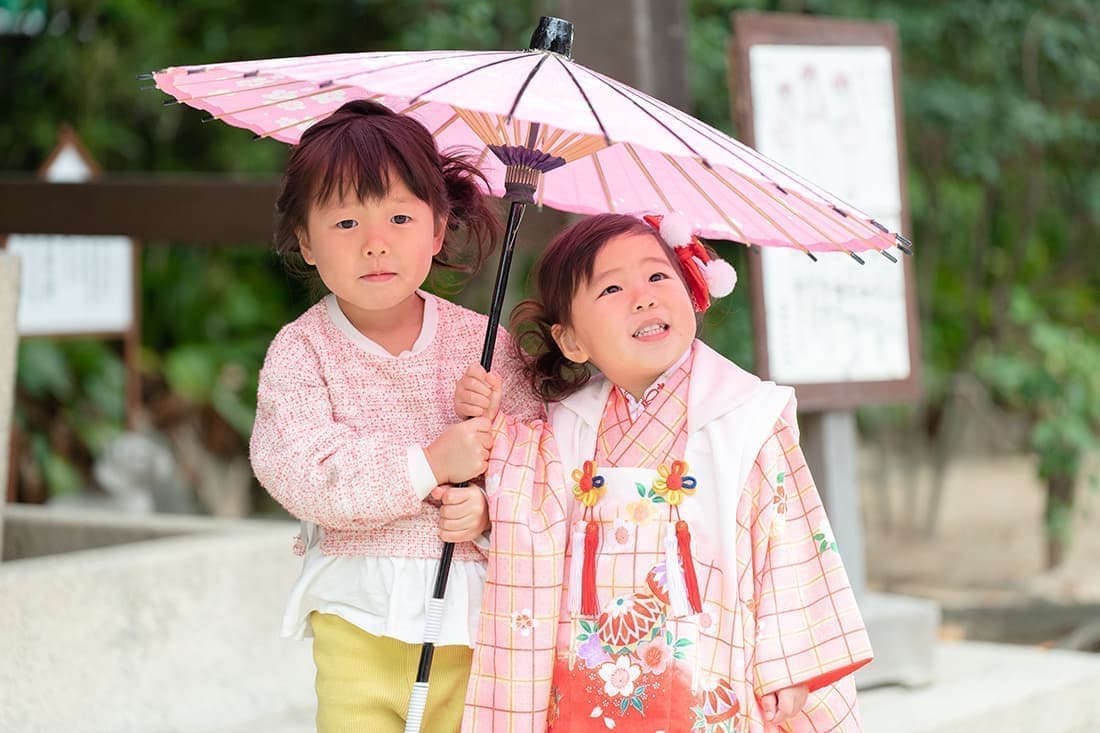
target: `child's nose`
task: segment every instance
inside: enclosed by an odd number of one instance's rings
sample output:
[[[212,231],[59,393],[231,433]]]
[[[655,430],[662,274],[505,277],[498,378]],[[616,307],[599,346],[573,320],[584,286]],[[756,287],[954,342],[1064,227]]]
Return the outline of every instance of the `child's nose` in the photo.
[[[364,256],[368,257],[384,255],[388,253],[388,246],[382,238],[373,234],[369,234],[363,245],[362,251]]]
[[[656,299],[653,293],[647,288],[642,288],[635,294],[634,303],[634,311],[640,311],[648,309],[652,307],[656,304]]]

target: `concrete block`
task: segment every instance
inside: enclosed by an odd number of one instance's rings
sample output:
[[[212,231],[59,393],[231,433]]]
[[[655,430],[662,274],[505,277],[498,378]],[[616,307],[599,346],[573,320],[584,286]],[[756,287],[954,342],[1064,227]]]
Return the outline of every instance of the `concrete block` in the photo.
[[[280,639],[278,632],[286,596],[299,570],[301,561],[289,551],[298,526],[289,522],[254,522],[250,528],[227,532],[207,532],[3,563],[0,573],[0,731],[91,733],[160,733],[221,731],[310,709],[314,703],[311,644]]]
[[[5,561],[19,560],[196,533],[245,531],[255,529],[257,522],[199,516],[163,514],[134,514],[112,510],[62,507],[47,505],[12,504],[8,507],[4,522],[6,529],[3,537],[2,556]]]
[[[911,687],[918,687],[932,683],[935,673],[934,651],[940,624],[940,609],[937,603],[931,600],[881,593],[867,593],[860,599],[859,603],[875,655],[874,661],[859,671],[856,676],[858,688],[863,689],[885,684],[899,684]]]
[[[865,732],[871,733],[1091,733],[1100,730],[1100,655],[1086,653],[977,642],[941,642],[935,646],[935,683],[919,689],[884,687],[859,693]]]

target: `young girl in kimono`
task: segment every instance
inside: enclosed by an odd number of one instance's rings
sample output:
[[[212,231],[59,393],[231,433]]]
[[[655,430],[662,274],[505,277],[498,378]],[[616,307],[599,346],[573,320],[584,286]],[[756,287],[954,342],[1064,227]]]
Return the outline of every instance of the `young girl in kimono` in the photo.
[[[455,731],[459,725],[486,569],[485,550],[475,545],[487,527],[485,496],[479,487],[446,487],[479,476],[487,464],[488,420],[459,421],[452,408],[454,385],[468,364],[479,359],[487,318],[420,290],[433,265],[480,264],[497,233],[496,217],[476,184],[477,170],[459,158],[439,154],[431,135],[420,123],[368,101],[350,102],[306,131],[292,152],[278,204],[277,250],[314,268],[329,293],[274,338],[260,373],[257,412],[251,443],[251,463],[260,482],[303,526],[304,569],[291,594],[283,623],[283,636],[314,636],[318,731],[401,731],[420,653],[442,539],[457,543],[434,655],[424,720],[427,730]],[[541,413],[541,404],[523,388],[522,366],[511,349],[503,348],[495,362],[509,388],[508,408],[532,418]],[[502,329],[498,344],[511,343]]]
[[[711,258],[686,225],[671,220],[600,214],[566,229],[545,251],[533,274],[539,299],[518,305],[512,330],[532,355],[533,385],[549,405],[549,424],[522,424],[502,411],[494,417],[495,440],[486,483],[494,528],[486,593],[467,702],[465,729],[491,731],[629,731],[636,733],[707,731],[857,731],[860,726],[851,673],[872,659],[868,639],[822,506],[798,442],[793,391],[750,375],[696,339],[697,314],[709,306],[709,296],[729,293],[736,277],[728,263]],[[494,415],[501,382],[474,365],[456,391],[456,410],[463,415]]]

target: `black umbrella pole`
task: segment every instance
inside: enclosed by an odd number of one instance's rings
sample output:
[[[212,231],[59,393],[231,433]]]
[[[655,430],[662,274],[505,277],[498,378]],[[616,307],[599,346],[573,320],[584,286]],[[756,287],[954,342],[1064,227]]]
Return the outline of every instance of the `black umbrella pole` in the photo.
[[[444,542],[433,590],[433,595],[428,604],[424,638],[416,678],[411,694],[406,718],[405,733],[419,733],[426,704],[429,678],[434,650],[441,629],[444,597],[454,550],[454,543]],[[493,290],[485,339],[480,363],[487,372],[491,369],[497,330],[500,321],[516,237],[527,204],[512,201],[506,226],[506,233]]]

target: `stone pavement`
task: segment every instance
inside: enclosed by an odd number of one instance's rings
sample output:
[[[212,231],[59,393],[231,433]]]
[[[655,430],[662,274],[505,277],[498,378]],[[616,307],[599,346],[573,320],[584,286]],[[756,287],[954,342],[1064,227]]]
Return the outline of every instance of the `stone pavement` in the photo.
[[[860,699],[866,733],[1096,733],[1100,727],[1100,655],[1020,646],[974,642],[939,642],[936,649],[936,681],[930,686],[913,690],[897,687],[885,687],[861,692]]]
[[[865,733],[1096,733],[1100,728],[1100,655],[977,642],[940,642],[936,649],[936,681],[930,686],[913,690],[893,686],[860,692]],[[303,710],[276,718],[269,718],[218,733],[313,733],[313,710]]]

